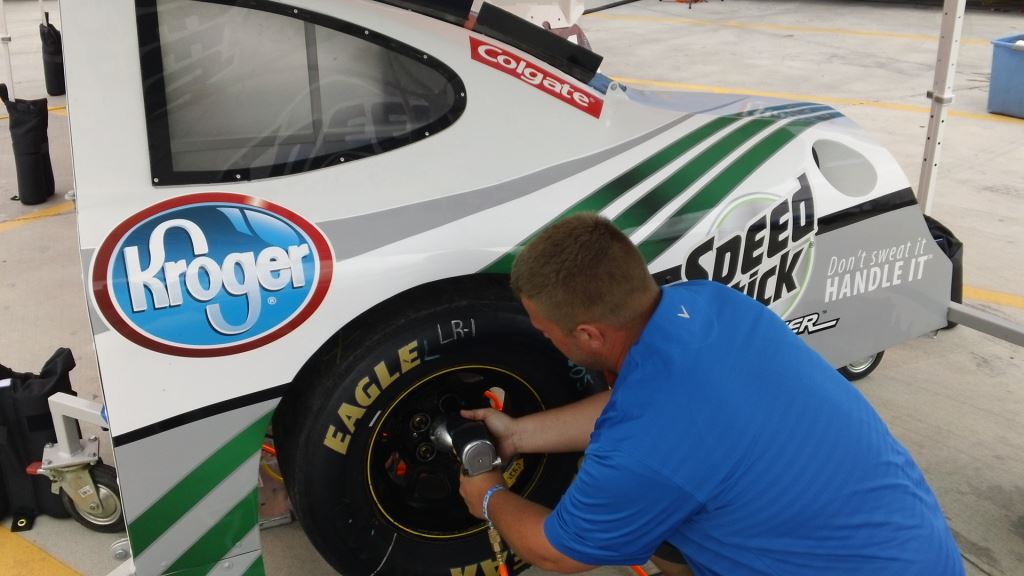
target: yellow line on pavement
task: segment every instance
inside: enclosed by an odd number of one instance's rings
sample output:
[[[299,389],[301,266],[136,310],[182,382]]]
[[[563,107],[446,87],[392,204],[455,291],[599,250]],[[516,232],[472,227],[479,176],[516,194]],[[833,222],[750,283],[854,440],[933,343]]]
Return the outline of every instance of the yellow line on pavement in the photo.
[[[940,39],[936,36],[881,31],[818,27],[781,24],[732,21],[705,20],[677,17],[666,17],[635,15],[620,15],[601,13],[594,13],[586,17],[613,20],[647,22],[678,25],[711,26],[725,27],[749,30],[761,30],[818,34],[853,36],[860,36],[906,40],[936,42]],[[976,38],[961,38],[961,45],[990,45],[990,40]]]
[[[0,574],[7,576],[78,576],[78,573],[54,558],[24,538],[10,532],[5,525],[0,530]]]
[[[963,286],[963,296],[965,300],[971,300],[1004,306],[1024,309],[1024,296],[969,286]]]
[[[755,96],[854,106],[862,106],[897,111],[930,114],[931,107],[856,98],[753,90],[667,81],[642,79],[616,76],[614,80],[624,84],[645,87],[667,88],[691,91]],[[949,110],[949,116],[978,120],[1016,124],[1024,126],[1024,119],[994,114]]]
[[[20,227],[37,220],[70,213],[74,211],[75,206],[73,201],[67,201],[6,221],[0,222],[0,233],[7,232]]]

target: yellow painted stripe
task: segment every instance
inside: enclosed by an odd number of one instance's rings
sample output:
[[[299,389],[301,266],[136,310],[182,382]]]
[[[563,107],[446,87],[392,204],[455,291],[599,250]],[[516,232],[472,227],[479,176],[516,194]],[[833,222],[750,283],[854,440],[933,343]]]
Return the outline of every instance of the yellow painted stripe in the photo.
[[[7,232],[25,225],[33,221],[51,217],[70,213],[74,211],[74,202],[70,201],[63,202],[8,221],[0,222],[0,233]]]
[[[66,106],[51,106],[53,107],[48,107],[48,111],[55,114],[64,116],[66,117],[68,115]],[[9,118],[8,114],[7,115],[0,116],[0,120],[4,120]]]
[[[859,106],[914,113],[930,114],[930,107],[882,101],[874,101],[862,98],[856,98],[753,90],[676,82],[633,78],[616,76],[614,80],[628,85],[714,93],[755,96],[853,106]],[[949,110],[949,116],[978,120],[1024,125],[1024,119],[994,114]]]
[[[991,304],[1024,309],[1024,296],[1014,294],[968,286],[963,286],[963,299],[983,302]]]
[[[939,36],[924,35],[894,32],[823,27],[816,27],[781,24],[694,19],[690,18],[634,15],[619,15],[603,13],[594,13],[586,17],[610,20],[647,22],[676,25],[712,26],[734,28],[748,30],[761,30],[818,34],[886,38],[904,40],[935,42],[939,40]],[[975,38],[961,38],[961,45],[990,45],[990,40]]]
[[[44,551],[18,535],[10,532],[5,525],[0,530],[0,574],[7,576],[78,576],[78,573],[59,561],[50,556]]]

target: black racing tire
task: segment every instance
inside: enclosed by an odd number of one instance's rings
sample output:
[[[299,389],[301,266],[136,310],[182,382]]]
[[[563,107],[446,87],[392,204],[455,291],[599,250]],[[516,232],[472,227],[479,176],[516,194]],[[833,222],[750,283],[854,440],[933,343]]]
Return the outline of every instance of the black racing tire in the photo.
[[[334,568],[347,576],[441,576],[496,573],[484,523],[470,516],[458,492],[458,467],[452,456],[427,449],[429,430],[423,430],[422,422],[434,420],[454,398],[466,407],[486,406],[483,390],[495,385],[506,392],[505,412],[515,416],[570,403],[606,387],[602,381],[567,361],[530,323],[521,306],[504,288],[442,294],[443,298],[404,300],[399,309],[393,308],[322,351],[315,365],[304,369],[276,413],[274,427],[280,461],[293,508],[313,545]],[[578,469],[580,454],[531,455],[510,464],[511,490],[553,508]],[[513,556],[508,563],[511,574],[522,572],[528,566]]]
[[[79,510],[74,501],[65,491],[61,490],[60,495],[65,509],[78,523],[93,531],[105,533],[115,533],[125,531],[125,521],[115,468],[101,463],[90,468],[90,474],[95,485],[103,507],[99,512],[86,510]]]
[[[856,381],[864,378],[871,374],[880,364],[884,355],[884,350],[839,368],[838,371],[849,381]]]

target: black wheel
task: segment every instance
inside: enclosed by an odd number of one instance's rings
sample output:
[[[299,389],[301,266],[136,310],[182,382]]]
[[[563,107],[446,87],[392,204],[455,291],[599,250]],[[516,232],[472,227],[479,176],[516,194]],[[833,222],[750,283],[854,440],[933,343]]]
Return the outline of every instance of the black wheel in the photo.
[[[125,530],[125,523],[115,469],[108,465],[100,463],[90,468],[90,474],[95,485],[99,499],[100,505],[97,510],[79,509],[74,501],[65,491],[61,490],[60,495],[65,509],[80,524],[94,531],[108,533],[121,532]]]
[[[882,351],[865,357],[840,368],[838,370],[848,381],[855,381],[864,378],[873,372],[881,362],[885,351]]]
[[[416,309],[393,310],[387,319],[370,323],[323,355],[315,369],[307,370],[294,385],[303,390],[301,397],[288,397],[279,409],[275,422],[280,460],[293,507],[312,543],[333,567],[347,576],[486,574],[496,573],[483,522],[469,514],[459,494],[458,464],[453,456],[436,449],[429,436],[443,415],[459,407],[474,408],[488,405],[483,392],[497,387],[504,395],[504,412],[519,416],[572,402],[598,390],[603,384],[566,360],[530,324],[520,305],[504,289],[465,297],[449,293],[447,302],[427,306],[422,301],[406,304]],[[577,469],[579,454],[524,456],[509,464],[505,475],[513,491],[547,506],[555,505]],[[513,556],[508,563],[511,573],[521,572],[527,566]]]

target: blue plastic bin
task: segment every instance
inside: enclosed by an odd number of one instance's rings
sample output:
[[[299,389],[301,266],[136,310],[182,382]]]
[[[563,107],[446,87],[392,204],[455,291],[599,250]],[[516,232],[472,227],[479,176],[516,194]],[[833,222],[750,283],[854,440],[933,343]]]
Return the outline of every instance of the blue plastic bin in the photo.
[[[1024,118],[1024,47],[1014,45],[1019,40],[1024,40],[1024,33],[992,41],[993,47],[993,55],[988,104],[988,112]]]

